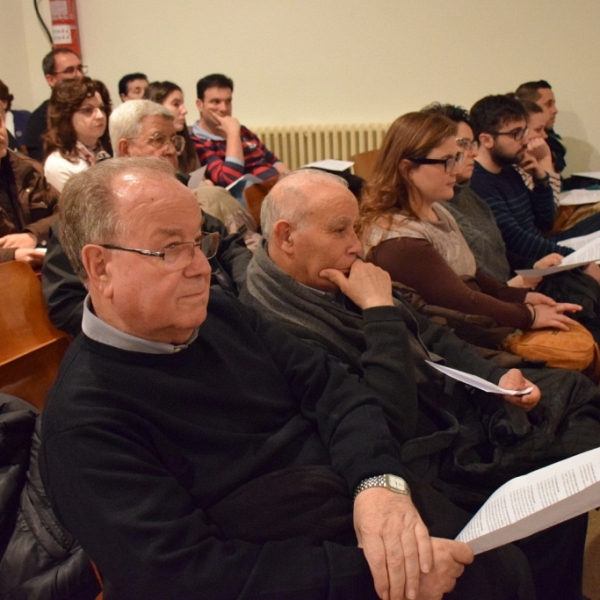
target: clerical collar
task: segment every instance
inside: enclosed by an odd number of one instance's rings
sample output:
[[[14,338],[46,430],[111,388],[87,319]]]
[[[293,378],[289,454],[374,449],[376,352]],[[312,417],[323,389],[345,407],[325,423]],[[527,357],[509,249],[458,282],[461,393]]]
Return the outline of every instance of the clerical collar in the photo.
[[[195,341],[198,335],[198,329],[196,329],[190,338],[185,344],[177,345],[146,340],[121,331],[113,327],[99,318],[94,314],[89,293],[84,300],[84,305],[82,323],[82,330],[85,335],[94,341],[128,351],[145,353],[150,354],[174,354],[188,347],[191,343]]]

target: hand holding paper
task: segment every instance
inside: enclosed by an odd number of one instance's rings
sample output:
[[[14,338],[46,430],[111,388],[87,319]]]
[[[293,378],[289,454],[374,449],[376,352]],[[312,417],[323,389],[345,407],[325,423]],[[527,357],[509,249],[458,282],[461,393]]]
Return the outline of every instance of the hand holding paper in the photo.
[[[469,543],[475,555],[525,537],[600,506],[600,448],[596,448],[522,476],[511,480],[496,490],[455,539]]]
[[[454,379],[482,390],[486,392],[511,396],[520,395],[525,395],[530,394],[533,390],[533,385],[523,389],[507,389],[494,384],[482,378],[427,360],[425,362],[437,370]]]

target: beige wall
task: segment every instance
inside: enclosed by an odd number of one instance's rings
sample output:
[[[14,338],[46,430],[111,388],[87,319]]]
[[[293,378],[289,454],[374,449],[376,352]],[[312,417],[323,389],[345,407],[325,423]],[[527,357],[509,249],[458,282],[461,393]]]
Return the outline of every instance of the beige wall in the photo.
[[[569,147],[569,170],[600,170],[600,69],[599,2],[595,0],[531,0],[526,3],[519,0],[320,0],[223,0],[214,3],[195,0],[78,0],[83,56],[92,76],[104,80],[118,104],[117,81],[125,73],[141,69],[152,79],[172,79],[185,90],[190,124],[195,118],[195,81],[208,72],[222,71],[236,80],[235,113],[247,126],[311,123],[391,122],[395,117],[435,100],[470,105],[485,94],[510,91],[523,81],[546,78],[554,87],[560,111],[556,126]],[[15,108],[33,108],[49,95],[39,64],[49,45],[35,17],[32,0],[0,0],[0,78],[6,81],[16,97]],[[48,0],[38,0],[42,14],[48,19]]]

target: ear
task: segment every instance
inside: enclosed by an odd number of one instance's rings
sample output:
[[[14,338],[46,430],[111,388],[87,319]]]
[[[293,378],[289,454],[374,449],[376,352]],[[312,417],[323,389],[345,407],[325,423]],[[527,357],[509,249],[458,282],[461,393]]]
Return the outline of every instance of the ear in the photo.
[[[111,263],[108,251],[100,246],[93,244],[88,244],[82,248],[81,255],[83,265],[88,275],[88,285],[95,288],[103,295],[108,298],[112,296],[112,290]]]
[[[200,114],[202,111],[204,103],[203,100],[199,99],[197,99],[196,102],[196,106]]]
[[[122,93],[121,92],[120,97],[122,102],[126,102],[127,100],[127,95]]]
[[[494,137],[492,134],[488,133],[481,133],[479,136],[479,143],[481,147],[485,147],[487,149],[491,149],[494,145]]]
[[[274,224],[273,231],[273,241],[278,248],[287,255],[291,255],[293,252],[294,241],[293,236],[294,229],[291,223],[285,220],[279,220]]]
[[[402,159],[398,166],[398,170],[404,178],[409,178],[410,174],[414,168],[415,164],[407,159]]]
[[[128,139],[124,138],[120,138],[117,143],[118,153],[119,156],[124,157],[130,156],[129,148],[130,146],[130,142]]]
[[[56,82],[56,78],[54,75],[50,74],[46,74],[45,77],[46,80],[49,86],[52,87],[54,86]]]

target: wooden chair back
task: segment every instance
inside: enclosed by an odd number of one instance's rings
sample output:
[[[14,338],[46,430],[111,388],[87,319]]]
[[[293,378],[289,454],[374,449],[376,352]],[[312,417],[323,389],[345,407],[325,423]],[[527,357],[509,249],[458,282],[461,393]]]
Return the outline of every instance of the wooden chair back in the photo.
[[[278,181],[279,177],[274,177],[263,182],[257,183],[247,187],[244,191],[244,199],[249,213],[254,220],[258,227],[260,227],[260,220],[261,206],[264,199],[272,188]]]
[[[354,173],[366,181],[369,181],[373,171],[379,153],[378,149],[363,152],[352,156],[350,160],[354,161]]]
[[[40,281],[28,264],[15,261],[0,264],[0,288],[3,294],[2,307],[0,311],[0,391],[14,395],[23,399],[42,410],[46,395],[56,376],[61,361],[70,343],[69,336],[53,326],[49,319],[43,298]]]

